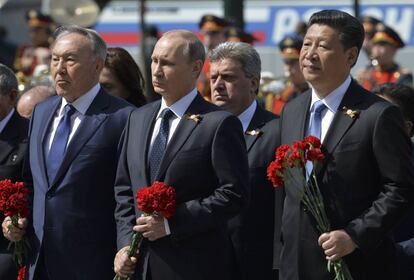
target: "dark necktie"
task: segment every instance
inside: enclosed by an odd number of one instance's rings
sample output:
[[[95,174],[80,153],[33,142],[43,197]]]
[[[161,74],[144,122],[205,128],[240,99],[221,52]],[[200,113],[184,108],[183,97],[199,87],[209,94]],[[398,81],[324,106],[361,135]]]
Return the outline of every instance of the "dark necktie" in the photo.
[[[68,140],[71,130],[71,117],[76,111],[72,105],[68,104],[64,106],[64,115],[60,121],[56,130],[50,149],[47,159],[46,163],[47,167],[47,173],[50,185],[52,182],[56,175],[58,169],[63,159],[65,153]]]
[[[153,143],[153,144],[149,159],[149,169],[150,179],[151,183],[153,183],[157,174],[160,164],[166,148],[168,139],[169,131],[169,120],[174,114],[170,109],[166,108],[160,113],[160,118],[162,118],[160,128],[158,133]]]
[[[319,101],[315,102],[312,108],[309,120],[310,126],[309,124],[309,128],[308,135],[311,135],[321,139],[321,128],[322,114],[323,110],[327,108],[325,104],[322,101],[318,100]],[[311,161],[307,161],[306,165],[307,175],[308,173],[309,175],[312,170],[312,163]]]

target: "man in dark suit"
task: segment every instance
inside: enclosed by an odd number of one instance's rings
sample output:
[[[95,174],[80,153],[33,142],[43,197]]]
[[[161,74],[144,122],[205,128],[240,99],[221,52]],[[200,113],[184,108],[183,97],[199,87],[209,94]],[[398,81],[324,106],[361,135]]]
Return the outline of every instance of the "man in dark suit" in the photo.
[[[281,279],[334,279],[333,275],[327,272],[327,260],[333,261],[343,258],[348,266],[354,279],[395,279],[395,256],[393,240],[390,236],[392,228],[404,214],[411,203],[414,187],[414,170],[410,142],[404,130],[402,116],[396,107],[360,87],[350,76],[350,70],[357,60],[364,36],[364,31],[360,22],[352,16],[344,12],[333,10],[325,10],[312,15],[304,42],[300,57],[301,68],[307,81],[312,85],[312,89],[286,105],[281,117],[281,144],[290,144],[296,140],[300,140],[311,131],[319,131],[320,135],[312,134],[322,139],[322,149],[326,159],[315,170],[332,230],[320,235],[316,228],[316,223],[309,211],[302,205],[300,193],[293,184],[304,175],[298,170],[292,170],[294,179],[286,182],[284,188],[286,195],[283,212],[282,226]],[[275,251],[275,258],[279,256]]]
[[[278,134],[279,124],[276,116],[257,105],[256,98],[260,82],[261,64],[259,54],[251,45],[244,43],[225,42],[219,45],[209,53],[209,58],[211,63],[210,72],[210,78],[212,93],[212,102],[222,108],[237,116],[242,123],[248,154],[250,182],[250,203],[245,212],[230,221],[229,227],[238,263],[239,279],[254,280],[252,279],[275,280],[275,273],[272,268],[273,252],[273,231],[275,219],[274,210],[274,189],[267,177],[267,167],[273,159],[280,138]],[[260,228],[260,239],[256,234]],[[280,223],[280,215],[276,222]]]
[[[29,135],[29,153],[25,170],[27,185],[32,188],[32,220],[28,229],[33,244],[31,249],[33,254],[29,261],[28,279],[89,279],[113,279],[112,263],[116,252],[116,228],[113,213],[115,206],[113,187],[118,156],[118,145],[121,134],[132,108],[127,102],[112,96],[103,91],[98,82],[100,73],[104,65],[106,53],[106,45],[96,32],[76,26],[63,27],[56,30],[52,53],[51,71],[57,95],[36,106],[32,114]],[[8,236],[12,241],[21,237],[22,232],[15,231]]]
[[[195,84],[202,68],[205,54],[203,45],[192,32],[182,30],[166,32],[156,45],[152,57],[152,81],[155,91],[161,95],[163,99],[140,108],[132,113],[125,130],[123,145],[118,168],[115,190],[117,203],[116,214],[118,233],[118,252],[114,263],[115,271],[122,276],[129,275],[135,270],[136,279],[169,280],[196,280],[207,279],[226,280],[231,279],[234,266],[232,247],[226,225],[227,221],[241,211],[246,206],[247,200],[248,166],[246,152],[240,121],[232,115],[205,101],[196,91]],[[135,206],[134,197],[137,190],[154,182],[161,181],[176,189],[177,197],[177,208],[174,217],[167,221],[161,216],[140,217],[142,213]],[[143,233],[144,240],[137,258],[128,258],[127,254],[133,230]],[[158,165],[153,157],[162,150],[158,142],[162,137],[166,147],[161,161]]]
[[[22,172],[23,159],[27,148],[27,139],[28,121],[18,115],[14,107],[16,100],[18,89],[17,79],[11,69],[0,63],[0,180],[9,179],[14,182],[22,180],[21,176]],[[7,249],[9,241],[2,236],[0,238],[0,278],[5,280],[16,279],[17,275],[17,270],[12,258],[12,252]],[[0,212],[0,220],[3,221],[3,216]]]

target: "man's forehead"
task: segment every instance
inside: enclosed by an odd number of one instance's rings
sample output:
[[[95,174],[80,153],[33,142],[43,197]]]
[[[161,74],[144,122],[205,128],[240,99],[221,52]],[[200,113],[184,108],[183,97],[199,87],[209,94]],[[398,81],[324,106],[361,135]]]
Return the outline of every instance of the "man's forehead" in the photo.
[[[176,40],[174,39],[170,40],[166,39],[164,40],[160,40],[156,45],[153,52],[153,56],[163,57],[167,58],[168,57],[174,56],[180,53],[183,54],[183,52],[184,44],[182,40]]]
[[[241,63],[235,59],[231,58],[226,58],[212,62],[211,63],[211,69],[214,70],[219,71],[217,70],[224,71],[235,71],[241,69]]]

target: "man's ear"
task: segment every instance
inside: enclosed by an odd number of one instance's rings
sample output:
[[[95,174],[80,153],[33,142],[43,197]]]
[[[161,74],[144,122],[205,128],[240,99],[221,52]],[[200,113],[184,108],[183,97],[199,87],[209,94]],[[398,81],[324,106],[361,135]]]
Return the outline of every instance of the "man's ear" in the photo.
[[[97,59],[96,57],[95,68],[95,69],[98,73],[99,76],[101,74],[99,73],[103,70],[105,61],[102,58],[98,57]]]
[[[256,95],[258,94],[260,81],[259,80],[257,77],[253,77],[255,78],[252,78],[250,82],[251,82],[251,85],[253,93]]]
[[[347,57],[349,65],[354,65],[356,62],[358,57],[359,51],[358,53],[358,49],[357,47],[353,47],[347,50]]]
[[[13,89],[13,91],[12,89],[9,96],[12,104],[16,105],[17,98],[18,94],[18,91]]]
[[[193,62],[193,67],[192,71],[194,75],[194,76],[197,80],[202,70],[203,66],[203,62],[200,60],[195,60],[197,61]]]

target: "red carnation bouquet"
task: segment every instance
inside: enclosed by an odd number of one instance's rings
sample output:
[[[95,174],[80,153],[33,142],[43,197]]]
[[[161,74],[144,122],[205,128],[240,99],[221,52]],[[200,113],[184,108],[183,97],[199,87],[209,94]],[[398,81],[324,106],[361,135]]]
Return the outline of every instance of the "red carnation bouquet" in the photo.
[[[174,188],[167,185],[165,183],[156,181],[151,186],[142,188],[136,192],[136,201],[138,209],[139,209],[147,215],[159,214],[168,219],[172,218],[174,216],[176,208],[176,193]],[[134,232],[131,244],[128,253],[129,257],[134,256],[139,248],[143,238],[142,233],[138,232]],[[124,278],[116,274],[114,280],[122,280],[126,278]]]
[[[9,216],[11,220],[13,226],[18,227],[18,218],[27,218],[30,212],[29,209],[28,197],[29,191],[22,182],[13,183],[8,179],[0,181],[0,210],[6,217]],[[14,243],[14,250],[13,257],[18,267],[20,268],[24,267],[25,262],[27,258],[30,246],[28,240],[25,235],[22,240],[15,242],[11,242],[9,247]]]
[[[301,192],[302,202],[316,220],[317,228],[320,234],[331,231],[331,227],[326,212],[322,195],[319,188],[315,172],[315,166],[323,161],[325,157],[321,150],[321,142],[317,137],[311,136],[307,136],[301,141],[296,141],[290,146],[285,144],[280,146],[275,153],[275,160],[270,163],[267,170],[267,177],[272,183],[274,187],[282,187],[284,182],[291,179],[295,179],[290,173],[291,168],[297,168],[306,170],[301,174],[307,174],[299,184],[304,184],[303,190],[297,183],[297,191]],[[328,261],[328,271],[334,270],[335,274],[335,280],[351,280],[353,279],[345,262],[341,258],[339,261]],[[312,171],[309,173],[305,167],[308,160],[312,165]]]
[[[23,266],[19,269],[17,277],[17,280],[25,280],[26,270],[27,269],[26,265],[24,266]]]

